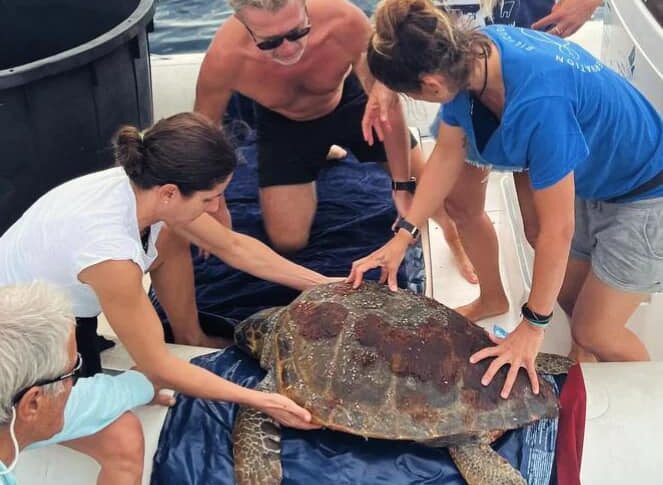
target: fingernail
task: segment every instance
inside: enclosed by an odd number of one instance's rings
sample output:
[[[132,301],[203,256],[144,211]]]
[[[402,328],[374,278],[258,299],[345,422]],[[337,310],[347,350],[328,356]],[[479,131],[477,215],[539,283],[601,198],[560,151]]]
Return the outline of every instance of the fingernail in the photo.
[[[503,393],[502,392],[501,396],[503,399],[507,399],[508,397],[508,395]]]
[[[482,385],[486,386],[488,383],[488,381],[484,379],[481,382]]]

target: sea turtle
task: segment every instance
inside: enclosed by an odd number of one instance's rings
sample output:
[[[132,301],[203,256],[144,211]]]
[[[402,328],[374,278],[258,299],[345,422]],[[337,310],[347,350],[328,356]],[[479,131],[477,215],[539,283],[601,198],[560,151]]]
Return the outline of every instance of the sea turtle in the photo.
[[[263,310],[243,321],[235,330],[235,342],[244,350],[259,360],[262,368],[269,371],[257,388],[282,393],[310,411],[315,422],[327,428],[372,438],[414,441],[437,447],[447,447],[460,472],[470,485],[525,484],[523,476],[488,446],[503,432],[558,413],[558,400],[550,384],[540,379],[540,394],[533,395],[526,373],[521,370],[509,398],[505,400],[499,395],[506,376],[506,367],[500,371],[488,387],[479,382],[491,359],[475,364],[468,363],[471,354],[492,344],[484,330],[441,303],[405,290],[392,292],[382,284],[364,283],[357,291],[344,283],[334,283],[306,290],[288,306]],[[241,408],[234,425],[233,449],[237,485],[279,484],[282,476],[279,427],[270,417],[252,408]],[[565,373],[571,361],[559,356],[544,356],[537,361],[540,373]]]

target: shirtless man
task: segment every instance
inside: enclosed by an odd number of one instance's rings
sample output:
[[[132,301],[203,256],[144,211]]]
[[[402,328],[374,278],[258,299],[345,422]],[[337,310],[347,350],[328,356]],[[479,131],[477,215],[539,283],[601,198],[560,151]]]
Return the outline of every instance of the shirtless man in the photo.
[[[346,0],[229,0],[235,14],[220,27],[205,56],[197,83],[195,110],[216,121],[221,120],[233,92],[238,92],[256,102],[260,199],[266,231],[274,247],[283,252],[294,252],[307,244],[317,203],[315,185],[316,176],[331,146],[335,144],[350,148],[361,161],[387,161],[393,182],[406,182],[421,172],[424,162],[421,151],[409,136],[401,105],[395,94],[382,90],[390,99],[382,99],[391,129],[384,135],[384,142],[377,141],[369,146],[363,139],[361,122],[367,100],[366,93],[373,89],[374,81],[367,67],[365,53],[371,31],[369,20],[359,8]],[[442,210],[434,219],[442,225],[466,279],[476,278],[461,245],[453,224]],[[406,185],[397,184],[392,196],[401,215],[407,211],[411,197]],[[226,206],[220,209],[219,218],[230,223]]]

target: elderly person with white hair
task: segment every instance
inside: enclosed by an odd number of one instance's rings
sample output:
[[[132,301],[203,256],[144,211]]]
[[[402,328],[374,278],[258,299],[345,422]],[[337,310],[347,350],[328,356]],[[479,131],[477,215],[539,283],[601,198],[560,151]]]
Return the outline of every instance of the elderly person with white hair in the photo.
[[[114,377],[100,374],[88,379],[82,379],[75,385],[82,361],[76,349],[74,317],[68,299],[60,291],[43,283],[33,283],[26,285],[1,287],[0,292],[0,485],[13,485],[17,482],[12,474],[21,449],[57,443],[67,445],[68,441],[96,433],[114,423],[129,417],[135,419],[128,411],[153,399],[156,390],[141,372],[129,371]],[[142,460],[138,470],[122,465],[123,448],[127,447],[143,456],[143,442],[128,443],[119,436],[116,445],[117,460],[107,459],[100,472],[98,483],[129,484],[139,483],[142,473]],[[172,397],[158,398],[164,404],[172,404]]]

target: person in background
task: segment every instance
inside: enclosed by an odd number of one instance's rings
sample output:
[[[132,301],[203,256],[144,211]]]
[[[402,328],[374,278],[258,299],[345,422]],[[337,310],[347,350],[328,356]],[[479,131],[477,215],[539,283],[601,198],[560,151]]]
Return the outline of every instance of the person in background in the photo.
[[[546,33],[507,26],[491,26],[478,30],[465,28],[426,0],[384,0],[376,11],[376,31],[369,46],[368,61],[372,74],[389,88],[417,99],[443,103],[438,138],[406,219],[399,222],[397,235],[382,248],[354,263],[349,279],[357,286],[366,270],[378,266],[395,290],[395,273],[417,229],[454,189],[480,195],[476,180],[463,178],[466,159],[493,168],[527,173],[539,229],[534,245],[535,252],[531,293],[522,308],[522,320],[504,340],[494,338],[495,345],[472,354],[470,362],[493,358],[481,382],[488,384],[503,365],[510,366],[501,396],[507,398],[521,366],[528,372],[534,392],[539,392],[534,363],[556,300],[570,317],[573,338],[578,348],[575,357],[585,361],[594,356],[602,361],[633,361],[650,359],[644,344],[624,325],[649,293],[661,292],[663,279],[663,118],[635,87],[577,45]],[[470,255],[483,249],[466,244],[478,238],[462,238]]]
[[[365,51],[371,30],[368,18],[356,5],[346,0],[229,0],[235,12],[218,30],[204,58],[197,81],[195,109],[217,123],[222,119],[233,91],[255,101],[258,159],[258,179],[263,222],[273,248],[283,253],[292,253],[306,246],[317,205],[315,182],[332,146],[339,145],[349,148],[360,161],[387,162],[392,179],[392,196],[398,212],[403,216],[409,206],[416,179],[423,169],[423,154],[409,133],[398,97],[388,91],[386,101],[378,97],[377,102],[390,105],[385,112],[392,130],[377,143],[363,141],[361,126],[367,95],[374,88],[374,80],[366,66]],[[475,284],[476,277],[453,224],[442,208],[433,217],[442,228],[462,275]],[[230,216],[222,197],[216,218],[230,226]]]
[[[88,436],[103,433],[112,441],[112,446],[98,447],[91,455],[101,466],[97,483],[101,485],[119,484],[136,485],[141,481],[144,458],[142,434],[133,432],[140,429],[140,424],[130,410],[151,401],[165,405],[173,405],[173,398],[156,392],[151,382],[141,373],[133,370],[115,376],[101,375],[77,380],[82,363],[76,348],[74,316],[65,292],[40,282],[0,288],[0,485],[16,485],[13,472],[21,450],[58,443],[79,450],[78,444]],[[131,423],[135,428],[118,425]]]

